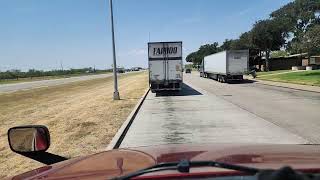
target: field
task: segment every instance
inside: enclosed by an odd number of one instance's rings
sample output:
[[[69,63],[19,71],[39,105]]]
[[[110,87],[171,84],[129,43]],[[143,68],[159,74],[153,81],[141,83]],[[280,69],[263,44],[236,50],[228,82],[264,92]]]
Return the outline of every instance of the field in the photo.
[[[278,74],[274,74],[262,76],[258,76],[259,79],[265,80],[282,82],[289,83],[299,84],[316,86],[320,86],[320,70],[314,70],[312,71],[307,71],[295,72],[297,71],[286,73]]]
[[[10,79],[4,80],[0,79],[0,85],[3,84],[10,84],[24,82],[38,81],[42,80],[46,80],[57,79],[73,77],[80,76],[94,75],[101,74],[107,74],[105,73],[94,73],[90,74],[86,73],[87,74],[77,74],[63,75],[49,76],[45,76],[29,78]],[[108,73],[110,73],[109,71]]]
[[[31,124],[38,124],[48,126],[51,136],[51,146],[48,151],[57,154],[67,157],[73,157],[95,153],[105,149],[110,141],[144,93],[148,86],[147,75],[145,72],[124,75],[119,78],[119,88],[121,101],[112,101],[113,87],[112,77],[79,82],[63,85],[5,94],[0,94],[0,175],[0,179],[20,173],[42,166],[42,164],[14,153],[10,151],[7,141],[7,129],[13,126]]]
[[[292,72],[292,70],[279,70],[275,71],[266,71],[258,72],[256,73],[259,77],[260,76],[268,75],[281,73]]]

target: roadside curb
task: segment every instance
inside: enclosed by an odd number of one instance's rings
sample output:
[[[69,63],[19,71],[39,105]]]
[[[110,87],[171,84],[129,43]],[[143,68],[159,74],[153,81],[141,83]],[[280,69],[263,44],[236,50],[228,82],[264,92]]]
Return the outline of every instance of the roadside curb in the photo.
[[[110,143],[108,145],[106,149],[107,150],[117,149],[120,147],[121,143],[123,140],[130,127],[132,123],[139,111],[144,101],[150,90],[150,88],[148,88],[144,94],[138,102],[132,111],[129,115],[126,120],[121,126],[120,128],[112,139]]]
[[[311,88],[315,86],[306,87],[302,87],[302,86],[306,86],[308,85],[303,85],[287,83],[272,81],[263,80],[259,80],[255,79],[256,83],[262,84],[265,85],[280,87],[285,88],[297,90],[299,90],[311,92],[320,93],[320,89],[318,92],[318,90],[314,90]],[[301,87],[301,88],[299,87],[300,85]],[[294,86],[296,87],[291,87]],[[286,85],[287,84],[289,85]]]

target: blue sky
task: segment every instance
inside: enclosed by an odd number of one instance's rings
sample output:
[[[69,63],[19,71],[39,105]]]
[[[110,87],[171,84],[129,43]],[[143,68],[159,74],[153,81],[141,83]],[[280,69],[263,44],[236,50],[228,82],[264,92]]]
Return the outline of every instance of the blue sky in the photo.
[[[32,68],[48,70],[60,68],[61,61],[65,69],[85,67],[110,68],[112,63],[112,56],[109,8],[108,0],[0,0],[0,70],[12,69],[16,68],[24,70]],[[247,0],[243,1],[237,0],[114,0],[114,11],[116,36],[117,60],[119,66],[129,67],[136,66],[147,67],[147,43],[150,37],[150,41],[183,41],[183,52],[184,56],[193,51],[197,50],[201,44],[212,43],[216,41],[220,44],[226,39],[236,38],[243,32],[250,30],[253,24],[258,20],[267,18],[271,12],[288,3],[290,0]]]

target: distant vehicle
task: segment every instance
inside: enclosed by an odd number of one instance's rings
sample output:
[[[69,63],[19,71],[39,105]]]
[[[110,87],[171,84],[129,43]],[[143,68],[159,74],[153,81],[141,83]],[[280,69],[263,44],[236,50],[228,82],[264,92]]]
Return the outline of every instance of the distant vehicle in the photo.
[[[148,42],[149,70],[149,81],[151,92],[155,92],[165,90],[181,90],[182,82],[182,42]]]
[[[211,78],[223,83],[227,82],[231,80],[243,80],[243,75],[248,73],[249,67],[249,51],[247,50],[228,50],[230,51],[225,51],[214,54],[204,57],[204,58],[201,65],[200,72],[200,77],[202,77]]]
[[[191,69],[187,68],[189,69],[186,69],[185,73],[191,73]]]
[[[125,73],[125,69],[120,68],[116,70],[118,71],[116,72],[121,73]]]
[[[139,71],[143,69],[144,68],[138,67],[134,67],[130,69],[132,70],[130,71]]]

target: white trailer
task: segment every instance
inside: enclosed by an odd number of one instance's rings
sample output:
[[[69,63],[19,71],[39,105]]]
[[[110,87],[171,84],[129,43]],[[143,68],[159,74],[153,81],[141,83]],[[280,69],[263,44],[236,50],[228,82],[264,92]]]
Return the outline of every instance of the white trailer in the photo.
[[[149,83],[151,91],[154,92],[165,90],[181,90],[182,83],[183,79],[182,66],[182,42],[148,42],[148,53],[149,75]]]
[[[200,74],[201,77],[211,78],[216,80],[220,82],[227,82],[230,80],[243,80],[243,75],[249,72],[249,50],[228,50],[230,51],[225,51],[214,54],[204,57],[204,58],[201,65]]]

